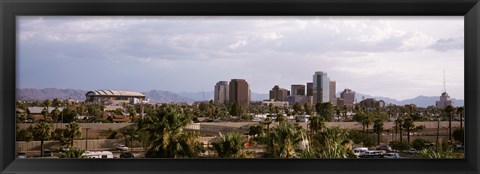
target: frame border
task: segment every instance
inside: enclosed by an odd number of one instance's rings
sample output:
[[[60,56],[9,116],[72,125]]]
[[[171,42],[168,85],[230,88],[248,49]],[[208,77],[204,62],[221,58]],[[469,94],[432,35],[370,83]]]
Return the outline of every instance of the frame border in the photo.
[[[160,173],[314,173],[447,173],[459,173],[468,174],[479,173],[479,124],[479,91],[480,25],[480,7],[479,0],[324,0],[302,0],[298,1],[290,0],[203,0],[107,0],[103,1],[85,0],[0,0],[0,36],[1,40],[0,51],[1,56],[0,63],[0,172],[5,173]],[[16,28],[15,17],[22,15],[107,15],[146,16],[159,15],[254,16],[307,16],[311,15],[360,16],[376,15],[389,16],[411,16],[415,15],[426,16],[464,16],[465,26],[465,87],[466,115],[465,122],[466,150],[465,159],[432,159],[428,160],[406,159],[402,160],[336,159],[197,159],[113,159],[109,160],[95,159],[15,159],[15,118],[7,116],[15,113],[16,36]]]

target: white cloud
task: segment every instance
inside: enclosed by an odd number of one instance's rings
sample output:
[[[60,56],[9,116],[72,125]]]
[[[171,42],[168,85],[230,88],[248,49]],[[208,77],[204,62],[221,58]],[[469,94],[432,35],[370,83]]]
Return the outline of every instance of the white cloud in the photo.
[[[54,77],[38,67],[49,69],[67,68],[76,76],[75,80],[79,80],[94,86],[101,82],[91,81],[88,77],[111,71],[116,75],[130,77],[129,71],[144,72],[145,77],[137,77],[151,83],[144,83],[152,89],[173,89],[181,91],[197,91],[201,88],[210,89],[213,85],[210,81],[228,80],[232,78],[245,78],[252,83],[252,91],[265,93],[276,84],[288,89],[290,84],[310,82],[313,72],[321,70],[327,72],[332,79],[337,81],[337,90],[346,87],[351,88],[363,93],[376,94],[400,99],[420,95],[437,95],[438,70],[446,66],[450,95],[456,98],[463,98],[463,32],[463,17],[267,17],[191,17],[185,16],[171,17],[19,17],[19,58],[22,63],[19,69],[26,77],[21,79],[21,84],[27,84],[31,87],[47,85],[36,77],[47,74]],[[90,67],[79,68],[79,62],[94,62],[99,65],[98,70],[84,71]],[[187,76],[194,76],[195,85],[188,85],[184,82],[176,82]],[[153,81],[147,78],[156,75],[160,75]],[[62,83],[78,84],[65,79]],[[65,60],[78,64],[66,64]],[[167,79],[165,75],[173,76]],[[124,85],[129,84],[127,79]],[[136,88],[132,86],[124,88]]]

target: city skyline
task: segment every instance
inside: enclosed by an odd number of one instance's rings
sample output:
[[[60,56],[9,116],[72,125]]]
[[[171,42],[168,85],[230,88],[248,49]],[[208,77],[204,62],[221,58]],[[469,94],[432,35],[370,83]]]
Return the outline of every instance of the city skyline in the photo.
[[[34,88],[109,89],[122,89],[140,91],[155,89],[182,92],[212,91],[215,84],[219,81],[228,81],[232,79],[246,79],[252,92],[266,94],[275,85],[288,89],[293,84],[304,84],[312,81],[312,74],[317,71],[327,72],[329,78],[336,81],[336,94],[346,88],[375,96],[382,96],[403,100],[421,95],[428,96],[439,96],[443,90],[443,70],[446,70],[446,90],[452,98],[464,99],[463,17],[58,17],[35,17],[19,17],[17,37],[18,42],[17,88]]]

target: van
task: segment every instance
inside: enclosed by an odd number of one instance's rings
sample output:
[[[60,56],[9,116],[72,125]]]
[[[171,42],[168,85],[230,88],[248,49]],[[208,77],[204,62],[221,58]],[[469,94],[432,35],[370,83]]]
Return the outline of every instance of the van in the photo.
[[[366,153],[365,152],[369,151],[368,148],[364,147],[358,147],[353,149],[354,153],[357,157],[362,156]]]
[[[97,152],[91,151],[87,151],[83,153],[83,157],[84,156],[87,158],[113,158],[113,153],[109,151],[95,151]]]

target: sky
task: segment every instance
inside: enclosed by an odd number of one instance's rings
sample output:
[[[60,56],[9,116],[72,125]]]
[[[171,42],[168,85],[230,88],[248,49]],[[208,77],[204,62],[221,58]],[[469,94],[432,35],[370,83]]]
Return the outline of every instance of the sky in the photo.
[[[445,71],[446,90],[452,98],[464,99],[464,25],[463,16],[409,17],[387,17],[383,16],[343,17],[334,16],[258,17],[168,16],[130,17],[114,16],[19,16],[17,20],[17,88],[63,88],[88,90],[105,89],[118,89],[144,91],[155,89],[176,92],[188,92],[213,91],[215,84],[219,81],[227,81],[238,78],[247,80],[253,93],[267,93],[275,85],[290,90],[291,84],[304,84],[313,81],[313,74],[317,71],[326,72],[329,78],[336,81],[336,92],[348,88],[367,95],[388,97],[400,100],[422,96],[439,96],[442,91]]]

